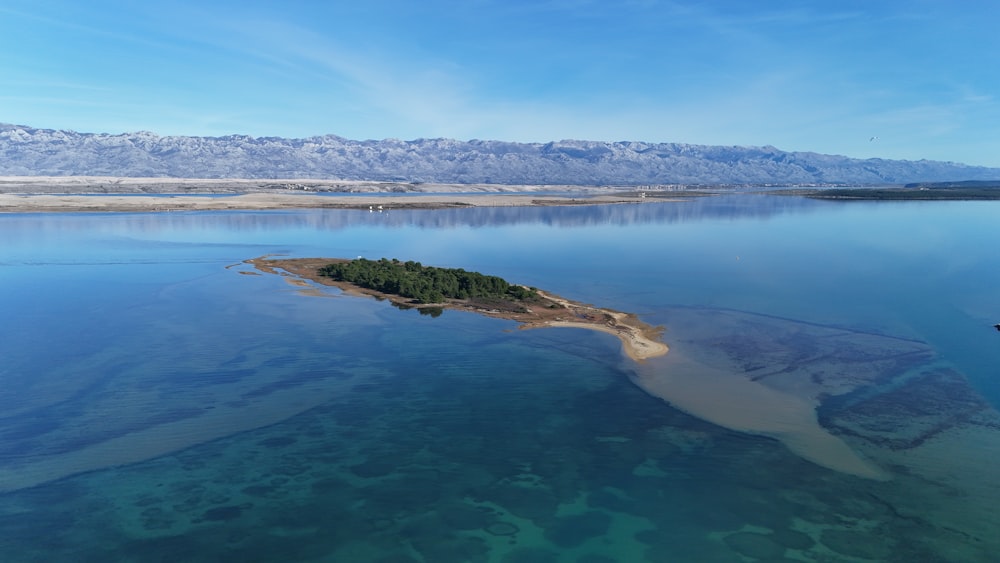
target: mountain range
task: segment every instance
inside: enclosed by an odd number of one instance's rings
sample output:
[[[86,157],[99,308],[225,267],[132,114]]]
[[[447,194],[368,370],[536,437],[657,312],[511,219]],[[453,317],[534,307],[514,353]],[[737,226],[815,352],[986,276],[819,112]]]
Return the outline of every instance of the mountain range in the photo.
[[[438,139],[353,141],[332,134],[299,139],[234,135],[218,137],[161,136],[148,132],[109,134],[43,129],[0,123],[0,176],[94,176],[179,178],[328,179],[440,183],[532,184],[637,186],[642,185],[730,185],[735,184],[878,185],[944,181],[1000,179],[1000,168],[979,167],[950,162],[860,159],[806,152],[786,152],[773,147],[715,146],[672,143],[576,141],[572,140],[544,143]]]

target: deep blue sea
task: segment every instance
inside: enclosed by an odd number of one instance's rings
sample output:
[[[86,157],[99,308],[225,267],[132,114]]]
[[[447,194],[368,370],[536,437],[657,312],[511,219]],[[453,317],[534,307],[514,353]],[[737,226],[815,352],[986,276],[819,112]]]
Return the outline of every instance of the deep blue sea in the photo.
[[[754,193],[635,205],[390,211],[323,210],[109,214],[0,214],[0,561],[9,562],[499,562],[996,561],[1000,553],[1000,414],[1000,251],[996,239],[1000,202],[838,202]],[[663,330],[670,354],[638,364],[622,354],[619,341],[609,334],[569,328],[518,330],[516,323],[451,310],[436,318],[324,287],[303,288],[278,275],[262,275],[242,261],[264,255],[388,258],[484,272],[583,302],[633,313]]]

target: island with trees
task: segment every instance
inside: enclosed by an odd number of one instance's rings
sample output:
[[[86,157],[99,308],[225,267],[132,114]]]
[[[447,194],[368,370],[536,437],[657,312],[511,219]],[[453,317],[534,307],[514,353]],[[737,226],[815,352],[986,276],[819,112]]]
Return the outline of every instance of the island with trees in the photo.
[[[537,291],[532,288],[511,284],[501,278],[468,271],[460,268],[441,268],[423,265],[413,261],[401,262],[397,259],[390,260],[385,258],[376,261],[360,258],[353,260],[333,262],[318,269],[319,275],[328,277],[336,281],[347,282],[368,289],[412,299],[418,304],[434,304],[443,302],[447,299],[466,300],[473,299],[505,302],[535,300],[540,299]]]
[[[666,354],[669,348],[659,340],[663,329],[643,323],[634,315],[587,305],[546,293],[536,288],[513,284],[499,277],[453,268],[426,266],[418,262],[384,258],[378,260],[322,258],[286,258],[265,256],[245,261],[259,272],[286,276],[290,283],[302,287],[307,294],[317,284],[336,287],[350,295],[364,295],[388,300],[399,308],[414,308],[425,314],[437,315],[447,309],[464,311],[520,322],[520,328],[572,327],[596,330],[612,334],[619,338],[627,355],[637,361]]]

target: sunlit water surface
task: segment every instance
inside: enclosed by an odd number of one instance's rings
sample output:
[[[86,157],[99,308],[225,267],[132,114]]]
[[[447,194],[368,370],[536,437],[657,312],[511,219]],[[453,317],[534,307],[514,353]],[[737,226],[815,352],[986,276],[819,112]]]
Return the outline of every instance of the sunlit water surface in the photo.
[[[643,205],[369,212],[332,210],[134,214],[31,214],[0,217],[0,561],[471,561],[596,563],[614,561],[989,561],[1000,549],[1000,494],[989,462],[1000,461],[999,401],[1000,252],[992,241],[1000,208],[996,202],[819,202],[789,196],[737,195]],[[516,323],[449,311],[436,318],[328,289],[305,292],[278,276],[258,275],[241,261],[266,254],[404,259],[489,273],[573,299],[638,314],[646,322],[664,327],[671,354],[639,365],[625,358],[612,335],[577,329],[516,330]],[[805,451],[817,446],[815,429],[881,473],[875,480],[838,467],[844,452],[823,460]],[[812,422],[784,433],[762,430],[789,404],[804,404]]]

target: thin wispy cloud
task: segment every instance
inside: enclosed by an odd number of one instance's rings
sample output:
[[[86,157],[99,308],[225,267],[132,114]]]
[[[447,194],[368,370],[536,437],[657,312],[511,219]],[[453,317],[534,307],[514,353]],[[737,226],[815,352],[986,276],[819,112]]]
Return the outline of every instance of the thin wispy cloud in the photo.
[[[330,103],[354,103],[372,105],[391,116],[432,130],[436,124],[450,123],[455,115],[469,113],[469,102],[463,95],[461,80],[447,64],[430,65],[427,61],[398,60],[388,59],[375,53],[365,53],[312,30],[286,23],[244,22],[230,26],[232,34],[226,47],[232,50],[242,50],[244,55],[258,59],[263,63],[277,66],[278,71],[287,75],[304,73],[317,81],[317,87],[328,87]]]

